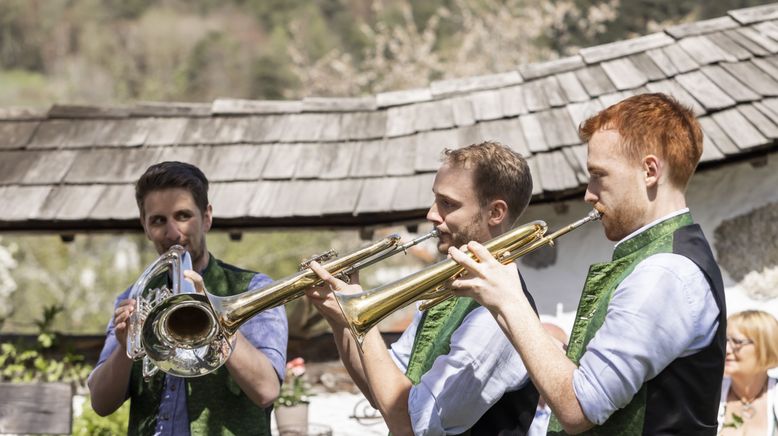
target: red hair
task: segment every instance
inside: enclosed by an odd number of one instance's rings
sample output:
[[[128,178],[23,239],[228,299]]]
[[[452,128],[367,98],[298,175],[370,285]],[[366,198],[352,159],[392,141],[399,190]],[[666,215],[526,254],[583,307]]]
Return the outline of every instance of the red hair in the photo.
[[[637,162],[641,161],[647,154],[654,154],[668,163],[670,183],[681,189],[685,189],[698,163],[702,153],[703,134],[699,123],[691,110],[670,96],[660,93],[636,95],[616,103],[583,122],[579,128],[579,135],[584,142],[588,142],[598,130],[617,130],[622,139],[620,144],[625,156]]]

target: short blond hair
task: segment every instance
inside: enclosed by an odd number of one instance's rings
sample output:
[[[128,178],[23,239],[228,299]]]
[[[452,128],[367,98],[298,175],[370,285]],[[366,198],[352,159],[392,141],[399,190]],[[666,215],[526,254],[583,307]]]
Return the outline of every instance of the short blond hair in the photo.
[[[760,310],[749,310],[736,313],[728,317],[728,326],[736,328],[749,339],[754,343],[758,363],[766,368],[770,368],[778,366],[778,321],[775,317],[768,313]]]
[[[522,155],[505,145],[495,141],[487,141],[457,149],[445,149],[442,156],[443,163],[459,168],[472,168],[474,172],[474,186],[482,208],[494,200],[501,199],[507,203],[510,221],[515,221],[520,217],[530,202],[533,189],[533,184],[528,163]]]

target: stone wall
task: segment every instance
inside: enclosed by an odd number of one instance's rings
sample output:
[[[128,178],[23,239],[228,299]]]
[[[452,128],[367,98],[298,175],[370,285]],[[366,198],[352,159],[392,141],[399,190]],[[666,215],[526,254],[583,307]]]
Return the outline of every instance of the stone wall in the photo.
[[[749,273],[753,271],[761,271],[778,265],[778,203],[773,202],[732,218],[723,220],[714,232],[715,247],[717,252],[719,265],[727,271],[734,281],[739,282]]]

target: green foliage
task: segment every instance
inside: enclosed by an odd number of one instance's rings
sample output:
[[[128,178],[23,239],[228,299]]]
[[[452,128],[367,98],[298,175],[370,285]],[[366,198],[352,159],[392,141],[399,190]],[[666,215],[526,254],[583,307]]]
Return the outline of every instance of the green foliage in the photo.
[[[412,2],[411,4],[413,17],[415,25],[419,28],[425,28],[430,18],[434,16],[441,8],[451,8],[453,3],[449,0],[429,0],[421,2]]]
[[[31,7],[29,3],[39,3],[34,1],[24,0],[5,0],[0,3],[0,69],[19,69],[39,72],[43,70],[43,56],[39,32],[26,33],[37,23],[35,15],[35,5]]]
[[[30,101],[34,101],[47,95],[46,88],[48,84],[46,76],[40,73],[29,70],[15,69],[8,69],[6,70],[0,70],[0,100],[11,101],[15,101],[23,105]]]
[[[583,47],[653,32],[666,25],[724,15],[727,10],[768,3],[772,0],[723,0],[703,3],[696,0],[428,0],[423,2],[388,0],[365,2],[350,0],[202,0],[157,2],[150,0],[5,0],[0,2],[0,105],[46,105],[54,101],[107,104],[138,100],[209,101],[220,97],[289,99],[312,95],[355,95],[423,85],[434,79],[505,71],[505,66],[572,53]],[[348,85],[333,86],[325,81],[345,78]],[[492,37],[472,36],[479,32],[490,32]],[[404,72],[406,62],[419,65]],[[323,78],[320,69],[333,69]],[[29,84],[43,76],[43,84]],[[479,47],[490,41],[491,49]],[[512,22],[501,21],[507,14]]]
[[[71,383],[75,386],[85,386],[86,379],[92,368],[89,364],[85,363],[83,356],[68,352],[62,357],[55,356],[53,348],[56,342],[56,335],[51,329],[54,319],[64,309],[59,305],[45,306],[43,317],[35,322],[39,334],[37,343],[33,346],[26,346],[9,343],[0,344],[0,382],[18,382],[22,383],[45,382],[62,382]]]
[[[46,356],[44,350],[46,346],[50,347],[54,342],[44,341],[39,343],[41,348],[28,349],[21,346],[8,343],[0,344],[0,381],[16,383],[55,382],[65,382],[80,386],[84,386],[91,369],[91,365],[85,363],[82,356],[68,353],[60,359]]]
[[[701,20],[723,16],[730,10],[770,3],[770,0],[721,0],[709,2],[702,2],[695,0],[642,0],[624,1],[602,0],[552,0],[552,4],[559,6],[572,3],[575,7],[566,11],[559,24],[549,31],[549,42],[561,53],[570,53],[578,48],[611,42],[650,33],[667,26],[689,21]],[[615,14],[601,22],[593,18],[605,9],[613,9]]]
[[[91,407],[89,398],[87,397],[83,404],[82,413],[73,420],[72,436],[111,436],[115,435],[126,434],[128,428],[129,418],[129,401],[126,401],[119,409],[108,416],[104,417],[99,416]]]
[[[298,12],[297,20],[305,25],[290,29],[290,31],[297,33],[298,41],[300,41],[300,45],[306,52],[310,59],[320,59],[340,44],[340,40],[335,33],[330,31],[331,27],[322,14],[321,10],[311,2],[307,7]]]
[[[742,426],[744,422],[742,417],[735,413],[733,413],[732,416],[732,420],[724,423],[722,428],[730,428],[737,429]]]
[[[289,380],[285,381],[281,388],[279,396],[275,402],[275,407],[291,407],[300,404],[306,404],[310,402],[309,398],[312,394],[310,392],[310,385],[301,377],[293,377]]]
[[[264,49],[263,54],[256,59],[251,66],[250,75],[250,97],[258,99],[286,99],[288,91],[296,89],[300,83],[290,69],[290,62],[286,50],[289,40],[284,29],[276,28],[272,34],[269,43]]]
[[[295,17],[296,12],[308,3],[306,0],[246,0],[245,3],[248,8],[253,11],[254,15],[261,24],[267,29],[271,29],[284,26]]]
[[[64,307],[60,304],[55,304],[48,306],[44,307],[43,314],[43,319],[35,320],[34,323],[38,328],[41,334],[46,333],[52,333],[52,326],[56,316],[64,311]]]
[[[156,257],[142,234],[113,236],[103,235],[80,235],[71,243],[65,244],[56,236],[3,236],[0,245],[8,249],[17,266],[9,271],[16,285],[16,290],[6,297],[4,303],[13,308],[13,314],[7,317],[2,326],[2,331],[20,333],[50,333],[55,330],[73,333],[97,333],[104,332],[117,295],[131,285],[138,277],[144,267]],[[40,319],[41,314],[47,306],[50,312]],[[64,312],[68,316],[56,316]]]
[[[274,404],[276,408],[281,407],[291,407],[300,404],[308,404],[312,395],[310,385],[305,379],[305,367],[303,358],[297,357],[286,364],[286,373],[284,382],[281,387],[279,395]]]
[[[210,32],[195,45],[189,57],[186,70],[186,86],[185,90],[192,100],[206,100],[208,91],[210,87],[213,69],[209,68],[214,65],[213,61],[220,60],[220,69],[229,69],[230,65],[224,63],[225,59],[224,53],[228,53],[233,49],[226,35],[217,31]]]
[[[154,2],[154,0],[102,0],[106,10],[110,12],[112,18],[119,19],[136,19],[142,15]]]

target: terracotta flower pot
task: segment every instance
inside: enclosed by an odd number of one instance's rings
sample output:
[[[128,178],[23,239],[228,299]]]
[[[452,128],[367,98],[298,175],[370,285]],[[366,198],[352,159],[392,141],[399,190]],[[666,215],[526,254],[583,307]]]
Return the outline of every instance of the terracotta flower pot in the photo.
[[[274,408],[277,428],[280,435],[291,434],[306,434],[308,425],[308,403],[302,403],[289,407],[282,406]],[[299,433],[302,428],[303,433]]]

